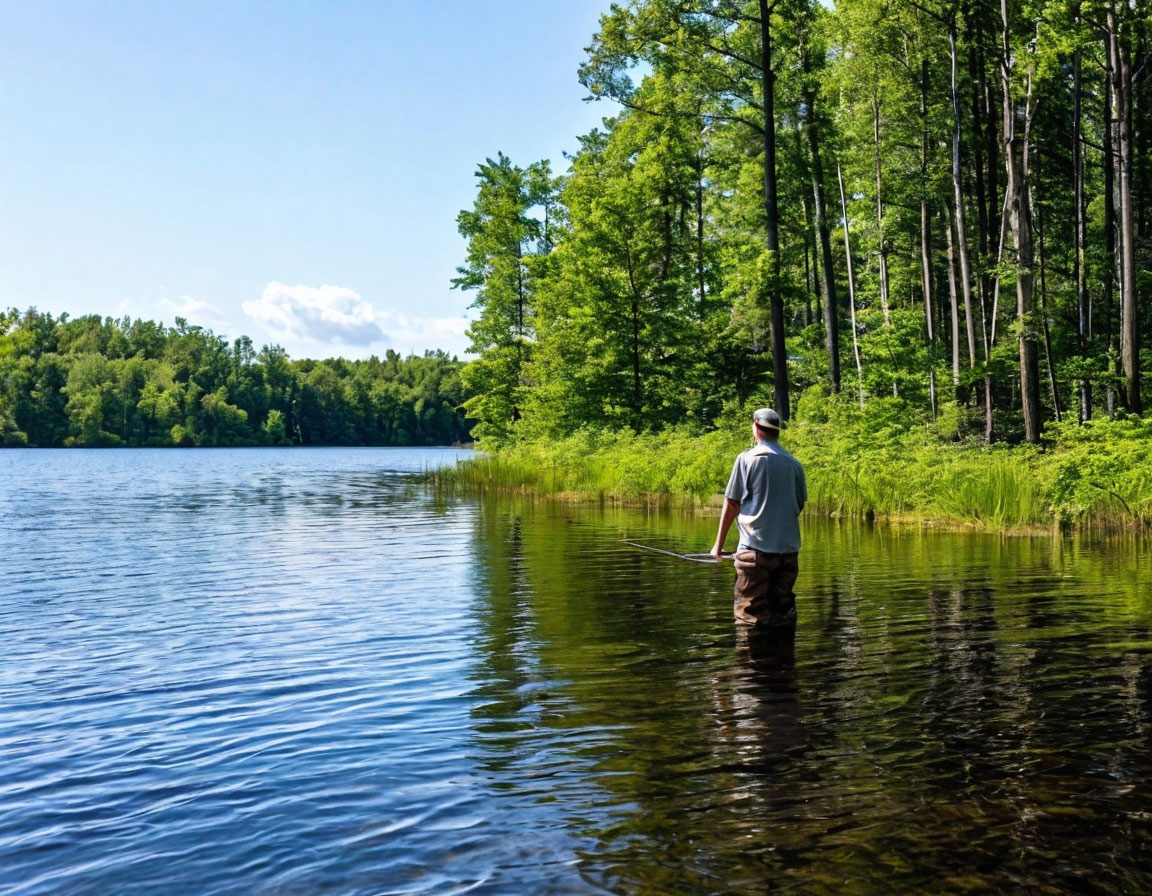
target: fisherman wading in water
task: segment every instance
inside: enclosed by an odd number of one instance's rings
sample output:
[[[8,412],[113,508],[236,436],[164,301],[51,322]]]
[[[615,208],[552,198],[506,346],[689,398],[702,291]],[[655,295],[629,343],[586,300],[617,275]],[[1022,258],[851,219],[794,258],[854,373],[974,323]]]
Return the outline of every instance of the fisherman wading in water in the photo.
[[[798,554],[801,544],[798,517],[808,500],[803,466],[778,443],[781,421],[775,410],[764,408],[753,414],[754,446],[737,456],[725,493],[725,500],[716,541],[710,553],[719,560],[732,522],[738,522],[739,542],[733,558],[736,570],[734,613],[737,621],[761,628],[794,626],[797,619],[793,587],[798,575]]]

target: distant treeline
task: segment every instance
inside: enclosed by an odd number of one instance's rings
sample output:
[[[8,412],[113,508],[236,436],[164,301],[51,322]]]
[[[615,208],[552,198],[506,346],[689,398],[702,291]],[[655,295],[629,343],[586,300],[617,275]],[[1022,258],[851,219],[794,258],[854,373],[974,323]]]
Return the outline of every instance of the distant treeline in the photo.
[[[59,316],[15,309],[0,312],[0,446],[77,447],[142,446],[355,445],[395,446],[456,444],[470,440],[459,373],[464,364],[440,350],[406,358],[389,349],[383,357],[354,362],[341,359],[292,361],[277,344],[257,350],[246,335],[231,342],[179,317],[172,327],[146,320]]]

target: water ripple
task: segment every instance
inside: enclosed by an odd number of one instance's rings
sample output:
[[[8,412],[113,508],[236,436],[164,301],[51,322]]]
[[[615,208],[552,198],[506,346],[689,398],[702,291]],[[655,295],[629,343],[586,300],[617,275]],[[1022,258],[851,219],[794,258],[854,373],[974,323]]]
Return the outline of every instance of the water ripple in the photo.
[[[519,501],[438,501],[412,484],[411,476],[445,452],[293,451],[0,452],[0,638],[0,893],[121,894],[804,893],[1145,891],[1152,888],[1152,768],[1145,747],[1152,720],[1149,552],[1092,543],[893,533],[806,521],[798,631],[793,642],[744,637],[731,622],[731,568],[683,563],[628,547],[625,539],[703,551],[716,521]]]

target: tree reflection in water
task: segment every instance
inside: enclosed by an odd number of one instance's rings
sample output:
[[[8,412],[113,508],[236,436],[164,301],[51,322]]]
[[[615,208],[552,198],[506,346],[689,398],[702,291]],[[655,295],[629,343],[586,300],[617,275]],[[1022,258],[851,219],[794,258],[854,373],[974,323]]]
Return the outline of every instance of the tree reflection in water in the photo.
[[[709,543],[713,521],[551,508],[541,504],[482,512],[478,532],[478,609],[475,726],[478,759],[532,830],[565,831],[577,848],[579,876],[593,892],[696,893],[957,891],[986,892],[1024,888],[1152,891],[1152,875],[1143,864],[1150,838],[1147,672],[1152,617],[1147,566],[1117,563],[1115,555],[1044,539],[1006,541],[982,536],[889,532],[809,521],[798,593],[799,625],[789,632],[760,632],[736,625],[731,616],[732,568],[686,563],[626,547],[622,537],[689,550]]]

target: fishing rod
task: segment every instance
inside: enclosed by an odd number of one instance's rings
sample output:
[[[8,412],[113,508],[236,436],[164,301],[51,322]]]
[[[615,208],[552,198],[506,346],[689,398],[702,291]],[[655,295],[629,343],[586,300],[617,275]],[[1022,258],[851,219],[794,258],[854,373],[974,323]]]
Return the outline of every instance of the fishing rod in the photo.
[[[706,563],[715,563],[719,562],[714,556],[709,553],[681,553],[660,548],[631,541],[625,541],[626,544],[639,549],[691,562]],[[723,557],[731,557],[731,554],[722,554]]]

